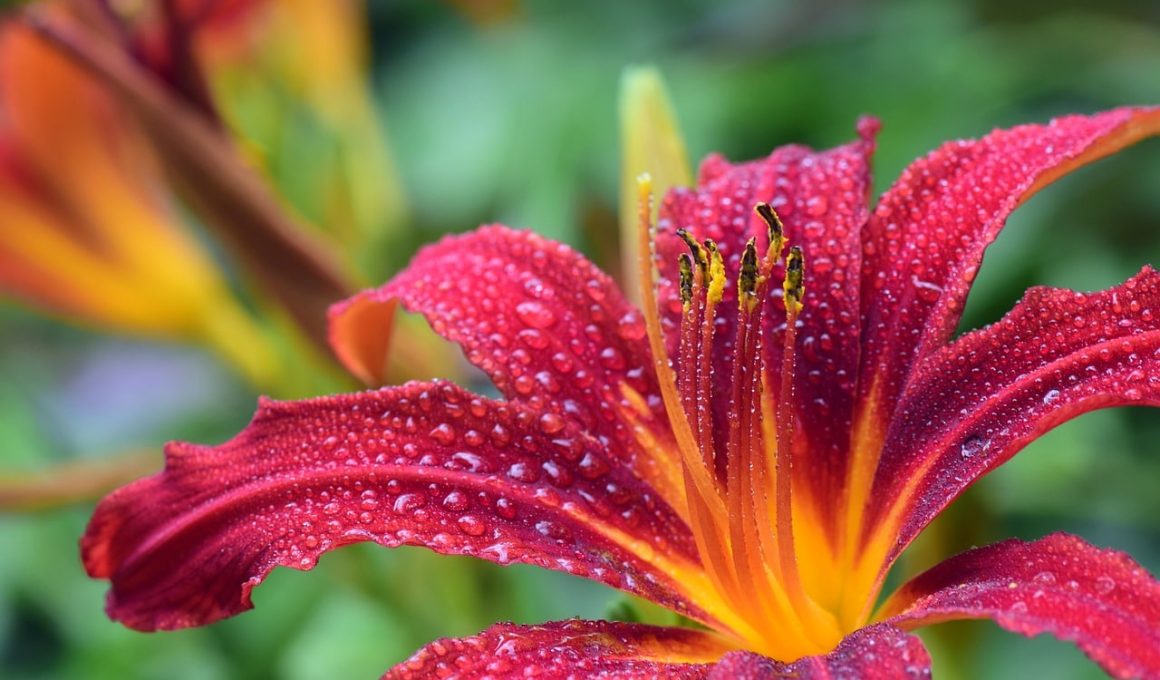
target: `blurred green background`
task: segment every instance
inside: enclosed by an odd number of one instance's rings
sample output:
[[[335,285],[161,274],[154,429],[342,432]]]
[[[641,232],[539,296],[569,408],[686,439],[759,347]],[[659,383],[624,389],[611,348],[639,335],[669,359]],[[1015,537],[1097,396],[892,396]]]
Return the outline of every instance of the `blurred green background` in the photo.
[[[616,100],[620,73],[627,64],[655,63],[666,77],[693,158],[718,149],[734,160],[756,157],[787,141],[826,147],[849,140],[859,113],[882,118],[875,187],[882,191],[908,162],[949,138],[977,136],[997,127],[1160,99],[1160,3],[967,0],[956,2],[737,2],[659,1],[634,3],[483,3],[499,10],[488,22],[448,2],[371,2],[373,89],[410,211],[409,232],[386,253],[376,253],[383,280],[423,242],[493,220],[530,228],[576,245],[607,268],[614,268],[619,157]],[[568,616],[604,616],[620,596],[602,587],[526,567],[503,568],[406,549],[393,552],[362,545],[332,553],[310,574],[280,569],[255,593],[256,611],[205,629],[145,636],[111,623],[102,614],[105,585],[85,579],[75,549],[91,507],[0,517],[0,678],[372,678],[434,637],[474,633],[499,619],[534,622]],[[124,341],[70,329],[9,304],[0,307],[0,459],[6,469],[37,469],[52,462],[100,456],[175,439],[220,442],[248,422],[256,395],[197,350]],[[1054,431],[965,495],[936,537],[918,543],[903,568],[920,568],[974,543],[1067,530],[1098,544],[1127,550],[1154,573],[1160,571],[1160,412],[1128,408],[1085,416]],[[968,306],[964,329],[994,321],[1034,283],[1094,289],[1122,281],[1146,263],[1160,264],[1160,140],[1151,140],[1064,180],[1028,202],[990,251]],[[937,677],[1101,677],[1100,671],[1069,644],[1006,634],[988,622],[946,625],[927,634]],[[288,159],[272,177],[293,201],[296,165]],[[284,155],[309,163],[309,150],[289,148]]]

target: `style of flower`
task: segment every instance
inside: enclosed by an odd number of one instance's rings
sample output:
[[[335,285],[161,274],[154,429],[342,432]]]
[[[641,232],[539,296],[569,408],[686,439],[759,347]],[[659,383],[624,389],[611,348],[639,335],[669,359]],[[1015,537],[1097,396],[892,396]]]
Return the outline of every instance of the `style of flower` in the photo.
[[[108,615],[135,629],[154,630],[205,624],[248,609],[251,590],[277,565],[309,570],[326,550],[363,540],[542,566],[596,580],[663,605],[705,626],[701,629],[576,620],[533,626],[500,624],[472,638],[436,640],[386,677],[485,677],[537,671],[548,677],[923,677],[930,660],[912,628],[951,619],[988,618],[1024,636],[1046,632],[1075,643],[1106,671],[1117,677],[1160,677],[1160,584],[1130,558],[1063,534],[978,548],[951,558],[903,585],[876,608],[886,573],[906,546],[967,487],[1051,427],[1090,409],[1126,404],[1160,405],[1160,273],[1149,267],[1119,286],[1095,294],[1034,287],[1000,322],[951,339],[986,246],[1020,202],[1065,173],[1160,131],[1160,110],[1137,107],[996,131],[979,140],[951,142],[910,166],[871,211],[869,171],[876,121],[861,121],[858,141],[823,152],[787,145],[761,160],[735,165],[713,155],[701,165],[698,188],[671,190],[651,227],[647,179],[641,185],[642,312],[628,303],[610,279],[569,247],[496,225],[428,247],[395,279],[331,309],[331,341],[344,364],[369,382],[380,377],[395,305],[421,313],[493,380],[504,400],[486,398],[444,381],[296,402],[263,401],[249,427],[220,447],[172,443],[165,471],[115,492],[98,506],[81,546],[91,576],[111,580]]]

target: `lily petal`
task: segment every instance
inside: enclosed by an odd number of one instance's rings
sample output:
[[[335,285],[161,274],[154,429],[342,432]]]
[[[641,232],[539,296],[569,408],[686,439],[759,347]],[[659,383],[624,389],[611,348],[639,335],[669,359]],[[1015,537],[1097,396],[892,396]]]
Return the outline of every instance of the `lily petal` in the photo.
[[[859,122],[861,140],[820,153],[799,145],[780,147],[765,159],[732,165],[719,156],[709,156],[702,165],[697,189],[675,189],[666,196],[660,210],[657,239],[657,267],[660,274],[659,305],[671,355],[675,355],[681,320],[677,260],[688,248],[675,231],[686,228],[696,239],[714,239],[725,261],[729,281],[736,281],[741,250],[750,237],[767,246],[767,226],[753,211],[758,202],[770,203],[783,221],[787,243],[804,248],[809,303],[799,317],[800,350],[797,358],[795,394],[801,464],[796,466],[804,478],[801,487],[812,490],[820,508],[830,509],[844,482],[859,345],[857,278],[860,270],[860,230],[868,215],[869,167],[878,123],[870,118]],[[735,332],[736,288],[728,284],[720,308],[714,348],[715,375],[727,381]],[[772,386],[780,380],[783,315],[769,313],[766,366]],[[720,386],[722,397],[713,399],[716,422],[727,422],[730,403],[727,386]],[[781,295],[781,286],[770,286],[772,294]]]
[[[731,649],[714,635],[696,630],[604,621],[569,620],[530,626],[503,623],[492,626],[479,635],[466,638],[437,640],[422,648],[408,660],[387,672],[383,680],[406,680],[454,675],[464,680],[511,676],[518,673],[537,678],[610,677],[623,678],[704,678],[709,663]]]
[[[1030,637],[1046,632],[1077,645],[1109,674],[1119,678],[1160,676],[1160,584],[1125,553],[1095,547],[1072,535],[1054,534],[1033,542],[1012,540],[969,551],[945,561],[910,581],[892,596],[884,606],[881,618],[907,629],[948,620],[990,618],[1004,628]]]
[[[351,373],[371,383],[382,381],[395,304],[424,315],[436,332],[462,346],[469,360],[489,375],[506,398],[580,423],[594,435],[608,439],[611,451],[629,463],[673,504],[678,505],[680,473],[675,458],[666,455],[663,440],[657,451],[643,451],[619,414],[627,408],[657,426],[656,437],[664,437],[665,421],[640,312],[626,301],[611,279],[575,250],[531,233],[494,225],[460,236],[449,237],[420,251],[409,266],[380,288],[368,290],[330,309],[331,345]],[[641,397],[641,404],[624,404],[623,385]]]
[[[875,468],[877,451],[911,370],[919,359],[941,347],[952,335],[986,247],[994,240],[1012,211],[1040,189],[1073,170],[1111,154],[1146,137],[1160,133],[1160,108],[1124,108],[1090,116],[1066,116],[1044,125],[1026,125],[994,132],[976,141],[952,141],[911,165],[883,196],[865,228],[862,291],[863,350],[858,388],[863,405],[856,428],[858,456],[854,463],[852,512],[858,512]]]
[[[915,370],[899,403],[899,416],[888,435],[870,498],[887,499],[871,509],[869,526],[899,533],[887,560],[898,554],[934,517],[975,480],[1011,458],[1022,447],[1056,425],[1093,409],[1122,405],[1160,405],[1160,272],[1146,266],[1138,275],[1109,290],[1087,293],[1043,287],[1033,288],[1000,322],[968,334],[924,359]]]
[[[857,678],[863,680],[882,680],[902,678],[924,679],[930,677],[930,661],[928,653],[920,640],[891,625],[878,624],[860,629],[846,637],[833,651],[826,655],[806,657],[792,663],[781,663],[751,652],[737,651],[731,652],[710,669],[707,676],[709,680],[775,680],[785,678],[796,678],[800,680],[833,680],[837,678]]]
[[[733,650],[714,635],[693,630],[601,621],[574,620],[531,626],[500,624],[470,638],[436,640],[384,675],[385,680],[405,680],[454,674],[461,679],[497,677],[519,671],[546,678],[602,677],[731,680],[760,680],[793,677],[801,680],[927,678],[930,672],[928,655],[920,640],[891,625],[880,624],[864,628],[848,636],[829,655],[806,657],[791,663],[782,663],[751,652]]]
[[[263,401],[251,424],[230,442],[214,447],[178,443],[167,446],[165,471],[116,491],[99,505],[82,541],[83,560],[90,576],[112,580],[107,613],[134,629],[153,630],[204,624],[251,608],[250,592],[276,566],[311,569],[323,552],[347,544],[371,540],[385,546],[422,545],[442,553],[470,555],[501,563],[523,562],[580,575],[648,598],[723,630],[729,629],[681,594],[707,589],[690,532],[677,515],[603,448],[600,442],[577,431],[575,424],[545,427],[546,415],[521,405],[480,398],[450,383],[413,383],[397,388],[297,402]]]

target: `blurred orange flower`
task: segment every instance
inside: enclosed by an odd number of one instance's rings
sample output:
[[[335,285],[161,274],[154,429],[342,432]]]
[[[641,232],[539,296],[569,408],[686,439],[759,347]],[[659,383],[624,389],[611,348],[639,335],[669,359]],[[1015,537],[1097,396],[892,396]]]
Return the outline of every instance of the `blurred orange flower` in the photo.
[[[255,322],[234,298],[205,250],[183,227],[148,146],[114,101],[77,67],[21,24],[6,23],[0,31],[0,206],[0,290],[57,315],[121,332],[156,338],[204,342],[214,347],[256,384],[264,384],[274,368]]]

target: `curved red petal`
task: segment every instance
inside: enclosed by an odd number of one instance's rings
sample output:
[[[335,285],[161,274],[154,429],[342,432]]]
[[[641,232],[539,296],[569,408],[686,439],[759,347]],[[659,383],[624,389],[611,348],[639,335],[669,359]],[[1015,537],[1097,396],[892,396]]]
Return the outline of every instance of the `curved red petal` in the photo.
[[[729,649],[716,636],[695,630],[603,621],[570,620],[529,626],[504,623],[495,625],[478,635],[466,638],[436,640],[385,674],[383,680],[417,680],[421,678],[454,677],[464,680],[519,676],[549,679],[594,677],[687,679],[704,678],[708,661],[718,658]]]
[[[469,555],[501,563],[524,562],[579,575],[634,593],[712,624],[717,621],[690,603],[679,587],[697,588],[700,569],[689,529],[662,500],[605,450],[601,442],[552,416],[520,405],[483,399],[449,383],[413,383],[397,388],[297,402],[263,402],[250,425],[230,442],[214,447],[178,443],[168,446],[166,470],[114,492],[99,505],[82,540],[83,560],[90,576],[110,579],[109,616],[137,629],[168,629],[207,623],[250,608],[250,591],[277,565],[309,570],[323,552],[346,544],[370,540],[386,546],[422,545],[443,553]]]
[[[767,247],[767,226],[753,211],[758,202],[771,203],[783,221],[788,244],[801,246],[805,253],[807,290],[806,304],[798,320],[799,353],[797,357],[795,397],[801,436],[796,439],[808,461],[796,467],[827,508],[843,484],[859,352],[859,308],[857,284],[861,260],[861,228],[867,218],[871,159],[877,122],[868,118],[859,123],[861,140],[820,153],[801,146],[783,146],[764,159],[735,165],[711,155],[701,166],[698,188],[671,190],[660,207],[656,248],[660,285],[658,298],[671,356],[675,354],[681,314],[678,286],[677,257],[688,249],[675,230],[683,228],[699,239],[713,238],[723,254],[729,279],[718,314],[714,351],[715,375],[728,381],[735,332],[737,301],[736,281],[741,250],[750,237]],[[780,380],[783,313],[767,314],[766,365],[773,386]],[[730,403],[728,386],[718,386],[722,396],[714,399],[717,422],[726,422]],[[770,286],[771,295],[780,296],[781,286]],[[782,276],[780,266],[773,276]],[[722,437],[728,428],[718,428]]]
[[[926,678],[930,676],[929,657],[920,640],[891,625],[879,624],[860,629],[843,640],[832,653],[782,663],[752,652],[733,651],[717,637],[694,630],[612,622],[574,620],[533,626],[499,624],[474,637],[436,640],[384,675],[384,680],[408,680],[421,678],[453,676],[460,678],[506,677],[518,673],[539,678],[568,678],[591,677],[738,680],[756,680],[792,677],[804,680]]]
[[[582,424],[587,431],[610,440],[609,449],[631,461],[642,477],[656,481],[665,476],[650,468],[664,463],[644,454],[620,416],[623,383],[644,397],[656,421],[665,422],[642,317],[607,275],[570,247],[527,232],[494,225],[463,235],[449,237],[420,251],[409,266],[380,288],[368,290],[330,308],[331,345],[355,375],[374,381],[382,378],[395,303],[424,315],[436,332],[463,347],[470,361],[488,374],[507,399],[554,413]]]
[[[859,393],[868,398],[878,424],[887,422],[915,359],[940,347],[954,330],[986,247],[993,241],[1011,212],[1024,200],[1060,176],[1160,131],[1160,108],[1124,108],[1090,116],[1066,116],[1044,125],[1026,125],[994,132],[976,141],[952,141],[911,165],[881,199],[866,227],[862,276],[863,351]]]
[[[1108,673],[1116,677],[1160,677],[1160,584],[1125,553],[1095,547],[1074,536],[1056,533],[1034,542],[1012,540],[968,551],[938,565],[907,583],[886,602],[882,615],[888,622],[908,628],[954,619],[991,618],[1005,629],[1031,637],[1046,632],[1062,640],[1073,641]]]
[[[839,679],[882,680],[904,678],[922,679],[930,677],[930,661],[928,653],[920,640],[891,625],[878,624],[860,629],[849,635],[830,654],[803,658],[791,663],[781,663],[751,652],[737,651],[726,654],[721,661],[710,669],[707,678],[711,680],[772,680],[784,678],[796,678],[800,680],[834,680]]]
[[[1130,404],[1160,406],[1160,272],[1148,267],[1122,285],[1096,293],[1080,293],[1062,289],[1034,288],[999,322],[968,334],[924,359],[915,370],[898,406],[899,417],[889,430],[871,496],[870,526],[900,528],[889,560],[900,552],[942,509],[978,478],[1008,460],[1025,445],[1064,420],[1097,408]],[[874,521],[889,511],[890,522]]]

